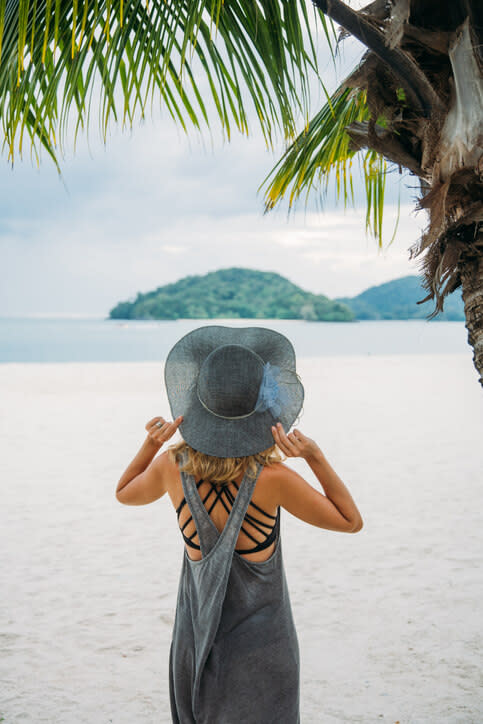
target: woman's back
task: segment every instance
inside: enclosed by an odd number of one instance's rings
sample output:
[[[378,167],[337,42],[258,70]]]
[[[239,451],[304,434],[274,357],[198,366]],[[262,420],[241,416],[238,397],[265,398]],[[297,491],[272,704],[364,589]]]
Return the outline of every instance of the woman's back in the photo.
[[[263,562],[269,558],[275,547],[275,530],[280,524],[280,508],[287,510],[290,514],[311,525],[340,532],[356,532],[362,527],[362,523],[355,525],[352,517],[346,518],[333,500],[312,486],[301,475],[279,461],[262,468],[256,483],[245,520],[236,543],[236,550],[248,560]],[[183,534],[199,547],[195,524],[185,500],[179,467],[168,450],[158,460],[159,474],[164,476],[167,483],[167,491],[178,514],[178,521]],[[228,519],[232,505],[223,494],[224,502],[215,498],[223,487],[197,478],[198,493],[212,521],[218,531],[222,531]],[[339,477],[319,450],[319,455],[312,458],[308,457],[307,461],[320,482],[325,479],[325,484],[334,484],[344,489],[344,496],[348,498],[349,508],[355,508],[351,497]],[[227,489],[229,497],[235,500],[242,475],[239,475]],[[200,550],[185,542],[187,554],[192,560],[199,560],[202,556]],[[253,553],[242,552],[259,544],[264,544],[269,536],[273,537],[269,545]],[[314,443],[297,431],[300,448]],[[281,430],[284,440],[288,440]]]
[[[272,466],[265,466],[261,471],[254,488],[237,540],[235,550],[248,561],[266,561],[274,551],[277,532],[280,524],[280,510],[277,500],[277,476],[280,480],[283,466],[276,464]],[[199,496],[213,523],[219,532],[223,531],[238,493],[243,473],[234,480],[219,484],[210,481],[197,479],[196,484]],[[193,560],[201,560],[199,536],[184,493],[178,464],[169,460],[170,474],[170,484],[168,490],[173,505],[177,513],[179,526],[183,536],[188,556]]]

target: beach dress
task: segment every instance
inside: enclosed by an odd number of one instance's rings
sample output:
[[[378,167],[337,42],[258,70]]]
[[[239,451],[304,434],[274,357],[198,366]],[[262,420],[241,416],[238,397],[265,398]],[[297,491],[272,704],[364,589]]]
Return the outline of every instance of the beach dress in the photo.
[[[202,558],[197,561],[190,559],[185,548],[179,586],[169,665],[169,684],[172,721],[176,724],[299,724],[299,679],[300,673],[299,650],[283,563],[279,524],[277,528],[275,548],[268,560],[257,562],[247,560],[234,549],[262,466],[258,466],[256,478],[245,475],[239,487],[223,531],[218,531],[201,498],[194,477],[181,471],[184,496],[198,533]]]

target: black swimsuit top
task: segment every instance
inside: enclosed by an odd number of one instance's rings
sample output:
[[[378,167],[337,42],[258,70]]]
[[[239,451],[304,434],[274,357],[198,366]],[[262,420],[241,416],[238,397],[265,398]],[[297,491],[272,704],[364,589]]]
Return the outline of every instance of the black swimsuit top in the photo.
[[[276,516],[270,515],[251,501],[241,528],[247,537],[254,541],[255,545],[248,549],[235,549],[239,553],[254,553],[263,550],[272,544],[276,539],[280,524],[280,508],[278,508]],[[203,501],[205,505],[213,492],[215,497],[206,512],[210,513],[219,500],[229,514],[235,498],[228,485],[234,485],[238,492],[239,487],[233,480],[230,483],[218,486],[210,482],[211,487]],[[196,527],[190,535],[185,534],[186,528],[193,519],[191,514],[180,528],[185,544],[200,551],[200,546],[192,540],[197,534]],[[260,543],[247,529],[246,525],[266,536]],[[186,503],[186,499],[184,497],[176,510],[178,521],[182,510]],[[271,522],[261,520],[249,512],[250,506],[256,511]],[[201,480],[196,484],[197,488],[205,481]]]

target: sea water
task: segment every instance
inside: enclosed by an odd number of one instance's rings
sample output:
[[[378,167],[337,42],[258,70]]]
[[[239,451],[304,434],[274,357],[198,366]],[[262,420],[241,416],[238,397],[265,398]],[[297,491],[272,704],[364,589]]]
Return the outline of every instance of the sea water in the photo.
[[[297,320],[192,320],[162,321],[130,321],[93,318],[0,318],[0,362],[151,361],[162,361],[176,341],[191,330],[207,324],[243,327],[248,326],[268,327],[284,334],[291,340],[299,357],[337,356],[342,355],[465,354],[471,357],[472,351],[467,342],[467,331],[463,322],[412,320],[377,320],[350,322],[309,322]]]

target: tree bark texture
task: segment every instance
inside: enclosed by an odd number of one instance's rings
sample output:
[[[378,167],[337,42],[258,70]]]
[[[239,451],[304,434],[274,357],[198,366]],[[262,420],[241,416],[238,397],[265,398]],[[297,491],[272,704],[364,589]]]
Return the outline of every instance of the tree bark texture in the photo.
[[[465,325],[468,332],[468,343],[473,349],[473,362],[480,375],[479,382],[483,387],[483,253],[475,258],[466,258],[463,254],[458,265],[461,278],[463,299],[466,319]],[[479,233],[479,246],[483,248],[483,228]]]
[[[418,111],[427,117],[437,114],[441,116],[444,112],[443,103],[420,68],[408,54],[396,47],[389,47],[384,34],[361,14],[353,10],[340,0],[313,0],[314,4],[322,11],[365,45],[384,63],[389,67],[405,90],[410,101]]]

